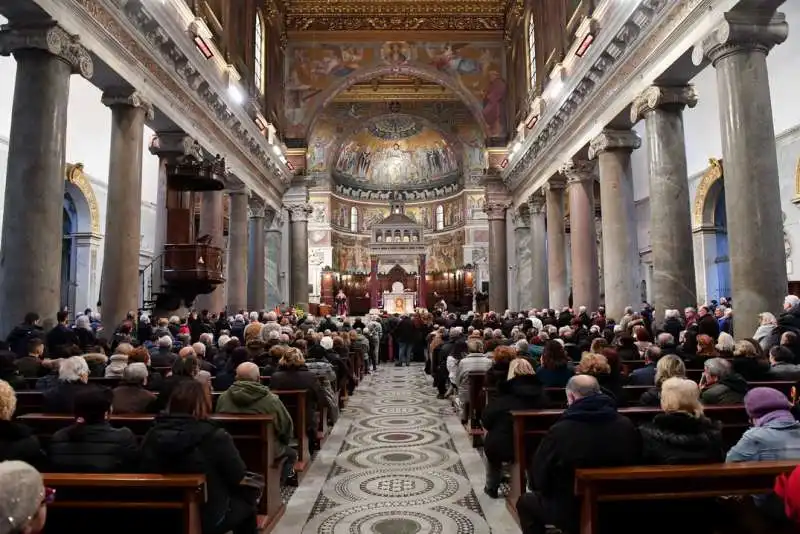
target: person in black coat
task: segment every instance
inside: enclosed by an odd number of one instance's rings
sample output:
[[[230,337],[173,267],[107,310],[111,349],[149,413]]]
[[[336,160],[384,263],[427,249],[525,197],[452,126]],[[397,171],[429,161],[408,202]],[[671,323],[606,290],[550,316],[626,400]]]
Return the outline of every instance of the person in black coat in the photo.
[[[771,380],[770,371],[770,363],[767,355],[762,352],[759,344],[754,340],[745,339],[736,342],[734,347],[733,356],[731,362],[734,372],[740,375],[748,382],[764,381]]]
[[[0,380],[0,462],[11,460],[17,460],[26,462],[40,469],[45,467],[44,462],[45,458],[38,439],[28,427],[12,420],[16,407],[16,397],[14,389],[6,381]]]
[[[675,340],[679,339],[679,334],[684,328],[680,318],[680,310],[665,310],[665,320],[662,326],[662,331],[672,335]]]
[[[230,435],[227,431],[208,419],[212,407],[206,388],[196,380],[183,381],[175,388],[165,413],[159,414],[142,442],[140,471],[146,473],[173,474],[202,474],[206,476],[206,500],[201,510],[202,530],[204,534],[221,534],[231,531],[235,534],[255,534],[257,530],[256,508],[254,501],[246,497],[246,488],[241,484],[246,474],[246,467]]]
[[[549,523],[566,532],[579,532],[580,508],[574,493],[574,473],[577,468],[616,467],[639,464],[641,455],[641,438],[634,424],[627,418],[618,413],[613,400],[601,392],[600,385],[594,377],[585,374],[571,378],[566,387],[568,407],[542,440],[530,465],[534,492],[522,495],[516,504],[523,534],[544,534]]]
[[[80,356],[75,356],[61,360],[58,370],[58,380],[56,384],[45,391],[43,395],[42,412],[52,414],[72,414],[75,396],[87,386],[89,374],[89,368],[85,359]]]
[[[113,428],[107,419],[110,412],[113,396],[109,389],[90,385],[76,394],[74,403],[75,423],[56,432],[50,441],[48,453],[49,469],[55,472],[90,473],[116,473],[135,472],[138,462],[138,450],[136,438],[130,428]]]
[[[484,450],[487,460],[487,480],[484,492],[492,498],[498,498],[498,489],[502,476],[502,463],[514,461],[513,432],[513,423],[512,410],[534,409],[548,407],[543,388],[539,382],[530,363],[525,358],[515,358],[509,365],[508,375],[509,379],[498,386],[498,396],[491,400],[483,411],[482,424],[487,433],[484,442]]]
[[[174,362],[170,376],[161,381],[158,398],[154,402],[152,410],[156,412],[165,409],[173,392],[179,384],[185,381],[194,381],[199,371],[199,362],[195,356],[189,355],[184,358],[180,358]]]
[[[24,322],[14,327],[6,340],[10,350],[21,357],[27,355],[27,344],[30,339],[36,338],[44,340],[46,336],[44,330],[39,324],[40,319],[39,315],[33,312],[30,312],[25,315]]]
[[[653,386],[655,383],[656,367],[657,363],[661,356],[661,351],[658,346],[652,345],[645,350],[645,366],[631,372],[628,378],[629,385],[640,386]]]

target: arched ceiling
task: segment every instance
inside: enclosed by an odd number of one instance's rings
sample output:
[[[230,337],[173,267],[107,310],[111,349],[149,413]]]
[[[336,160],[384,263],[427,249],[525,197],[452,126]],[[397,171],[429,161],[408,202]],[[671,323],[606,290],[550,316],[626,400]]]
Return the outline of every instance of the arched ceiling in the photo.
[[[420,117],[398,113],[390,113],[370,120],[350,135],[344,138],[331,162],[333,180],[365,189],[404,189],[437,186],[458,181],[461,164],[458,150],[437,130]]]

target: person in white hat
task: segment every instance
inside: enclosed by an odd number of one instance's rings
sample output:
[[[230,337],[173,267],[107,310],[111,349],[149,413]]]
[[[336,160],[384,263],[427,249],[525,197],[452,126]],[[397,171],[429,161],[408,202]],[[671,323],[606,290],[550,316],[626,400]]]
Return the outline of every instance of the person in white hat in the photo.
[[[45,525],[47,512],[46,505],[51,502],[54,496],[54,491],[45,488],[40,473],[27,463],[19,461],[5,461],[0,464],[0,534],[35,534],[43,531]]]

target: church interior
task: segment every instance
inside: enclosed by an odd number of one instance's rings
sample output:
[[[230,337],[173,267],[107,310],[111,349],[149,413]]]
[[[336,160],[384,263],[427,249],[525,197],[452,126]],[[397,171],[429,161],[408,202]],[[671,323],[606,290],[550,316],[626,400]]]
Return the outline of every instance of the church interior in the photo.
[[[238,321],[243,352],[250,322],[265,323],[259,341],[293,345],[296,339],[310,368],[314,331],[345,344],[343,372],[328,385],[335,402],[325,408],[322,392],[279,395],[295,424],[299,487],[288,490],[278,466],[277,416],[264,425],[220,418],[238,447],[252,437],[270,458],[240,449],[249,473],[253,459],[269,476],[258,506],[258,532],[415,534],[544,533],[519,510],[516,499],[525,493],[524,438],[539,442],[556,417],[507,418],[516,456],[499,498],[484,486],[493,475],[484,450],[481,410],[496,386],[474,378],[447,394],[438,387],[461,381],[463,364],[435,359],[431,335],[451,347],[464,335],[464,355],[487,352],[495,331],[512,348],[512,329],[546,347],[549,339],[573,343],[559,331],[546,337],[548,312],[557,326],[587,330],[599,315],[619,321],[645,309],[655,325],[689,309],[734,309],[737,341],[791,311],[800,282],[800,172],[800,107],[797,103],[800,1],[788,0],[3,0],[0,4],[0,337],[10,339],[28,313],[46,331],[101,318],[110,337],[146,326],[155,355],[169,322],[172,352],[185,322],[195,345],[199,342],[192,321],[217,321],[211,336],[228,337]],[[149,483],[184,512],[183,533],[217,533],[206,524],[207,505],[183,486],[120,476],[116,489],[134,496]],[[558,532],[600,533],[595,490],[629,506],[635,492],[658,492],[632,475],[617,486],[586,481],[577,523]],[[38,397],[17,392],[17,415],[52,434],[59,421],[36,421]],[[496,326],[473,351],[463,327],[483,328]],[[752,472],[744,472],[727,489],[747,497]],[[729,475],[685,470],[701,487]],[[92,488],[77,476],[63,483],[67,496]],[[361,349],[350,342],[369,335],[376,321],[382,334]],[[334,334],[358,316],[366,321],[351,336]],[[758,483],[787,471],[784,464],[763,473]],[[62,532],[63,526],[57,513],[45,532]],[[145,427],[133,417],[118,423]],[[60,479],[45,473],[45,486]]]

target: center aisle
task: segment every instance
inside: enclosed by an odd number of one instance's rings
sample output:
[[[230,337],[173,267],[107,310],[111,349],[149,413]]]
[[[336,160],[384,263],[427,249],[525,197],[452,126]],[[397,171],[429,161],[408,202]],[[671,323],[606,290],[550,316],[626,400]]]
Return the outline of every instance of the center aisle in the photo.
[[[407,367],[381,366],[378,372],[365,377],[288,504],[284,515],[273,532],[281,534],[518,534],[519,529],[506,509],[504,499],[493,500],[482,493],[485,475],[482,459],[472,445],[448,401],[436,399],[436,392],[420,363]]]

